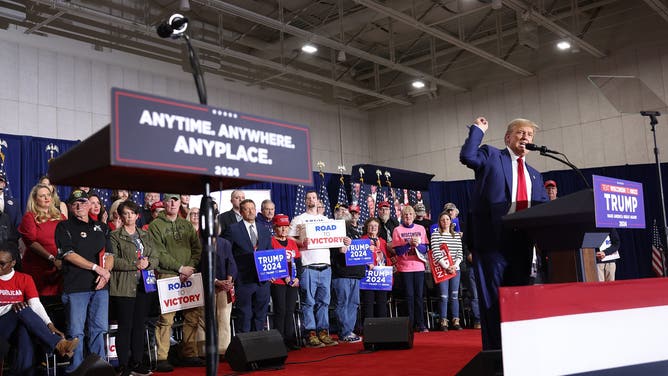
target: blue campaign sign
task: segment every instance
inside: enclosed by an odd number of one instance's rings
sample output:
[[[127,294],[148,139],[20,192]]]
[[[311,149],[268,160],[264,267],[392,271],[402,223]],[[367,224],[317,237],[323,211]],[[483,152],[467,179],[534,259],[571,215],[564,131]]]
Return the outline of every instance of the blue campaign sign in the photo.
[[[195,174],[294,184],[312,185],[309,128],[303,126],[234,111],[114,88],[112,92],[111,164],[117,166],[146,168]]]
[[[366,270],[365,277],[360,280],[360,290],[374,290],[391,291],[393,282],[393,266],[376,266],[370,270]]]
[[[347,266],[363,265],[373,264],[373,255],[371,249],[370,250],[371,243],[370,239],[353,239],[345,254],[345,260]]]
[[[272,279],[284,278],[289,276],[288,265],[285,248],[279,248],[281,249],[265,250],[261,250],[254,252],[254,256],[257,273],[260,281],[266,281]]]
[[[643,191],[641,183],[606,177],[593,175],[593,189],[595,208],[596,228],[645,228],[645,221]]]

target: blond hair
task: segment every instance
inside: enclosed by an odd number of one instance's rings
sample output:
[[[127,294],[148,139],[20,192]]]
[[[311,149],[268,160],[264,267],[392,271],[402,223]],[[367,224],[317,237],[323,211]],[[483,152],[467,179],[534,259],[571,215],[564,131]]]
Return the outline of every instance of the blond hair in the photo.
[[[35,217],[36,222],[41,223],[49,221],[60,220],[61,216],[60,210],[55,206],[55,201],[53,198],[53,192],[51,188],[47,185],[43,184],[36,184],[31,190],[27,203],[26,208],[26,212],[32,213]],[[46,212],[39,210],[36,200],[39,189],[45,189],[52,195],[52,199],[49,207]]]
[[[533,128],[535,130],[540,129],[540,128],[537,124],[530,120],[521,118],[516,118],[508,123],[507,127],[506,134],[507,135],[513,132],[517,127],[524,126],[529,126]]]

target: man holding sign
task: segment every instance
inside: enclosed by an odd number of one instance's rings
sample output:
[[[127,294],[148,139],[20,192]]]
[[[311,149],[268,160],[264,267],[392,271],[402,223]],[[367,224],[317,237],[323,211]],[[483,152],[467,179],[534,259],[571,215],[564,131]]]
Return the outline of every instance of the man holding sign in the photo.
[[[159,279],[168,278],[178,276],[182,284],[196,272],[195,266],[199,264],[202,251],[202,247],[198,236],[193,226],[189,221],[178,216],[181,205],[179,194],[165,194],[163,200],[165,209],[149,226],[149,238],[153,243],[159,257]],[[184,317],[183,332],[183,341],[181,349],[181,364],[187,366],[204,366],[203,361],[198,358],[197,339],[197,332],[200,315],[200,310],[196,307],[183,310]],[[168,360],[170,341],[175,312],[162,313],[157,321],[156,340],[158,348],[158,357],[157,370],[161,372],[171,372],[173,367]],[[203,299],[202,293],[198,297]]]
[[[303,296],[302,307],[303,323],[307,337],[306,342],[306,347],[320,347],[337,345],[338,343],[329,336],[329,321],[328,312],[331,296],[330,290],[331,284],[330,252],[329,248],[308,248],[309,240],[306,234],[306,224],[311,223],[319,223],[328,221],[327,217],[317,213],[318,197],[316,191],[308,191],[305,200],[307,211],[295,217],[291,223],[288,235],[298,243],[302,260],[303,270],[301,275],[300,286]]]
[[[255,250],[268,250],[273,248],[271,242],[271,235],[265,227],[256,223],[256,207],[253,200],[247,199],[240,202],[241,221],[228,226],[223,236],[232,243],[232,251],[238,270],[238,276],[235,287],[236,295],[236,306],[239,312],[234,323],[238,332],[260,331],[264,329],[270,297],[270,284],[266,281],[260,281],[256,270],[254,254]]]

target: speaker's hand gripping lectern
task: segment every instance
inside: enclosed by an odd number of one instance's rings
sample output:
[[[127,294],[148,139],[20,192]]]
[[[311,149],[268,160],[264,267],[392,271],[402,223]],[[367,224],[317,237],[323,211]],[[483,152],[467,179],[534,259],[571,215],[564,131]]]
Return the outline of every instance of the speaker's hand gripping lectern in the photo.
[[[597,232],[595,221],[595,207],[593,191],[586,189],[528,209],[505,216],[502,221],[506,227],[526,231],[536,243],[537,248],[547,257],[547,275],[549,283],[578,282],[590,282],[597,281],[596,258],[596,247],[590,244],[583,244],[584,235],[588,232]]]

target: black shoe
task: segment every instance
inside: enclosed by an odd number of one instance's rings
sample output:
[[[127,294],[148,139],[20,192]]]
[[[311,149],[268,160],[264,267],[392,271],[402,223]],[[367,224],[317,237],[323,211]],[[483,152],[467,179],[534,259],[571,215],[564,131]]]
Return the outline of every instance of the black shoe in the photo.
[[[179,360],[178,364],[185,367],[203,367],[205,366],[205,362],[201,359],[197,357],[186,357],[188,358],[183,358]]]
[[[124,366],[120,366],[120,367],[115,368],[116,375],[119,376],[131,376],[131,371],[128,367]]]
[[[172,372],[175,368],[170,364],[168,360],[158,360],[156,368],[156,371],[161,372]]]
[[[152,374],[152,373],[148,367],[144,366],[145,365],[137,364],[139,365],[135,365],[132,369],[131,375],[134,376],[148,376]]]

